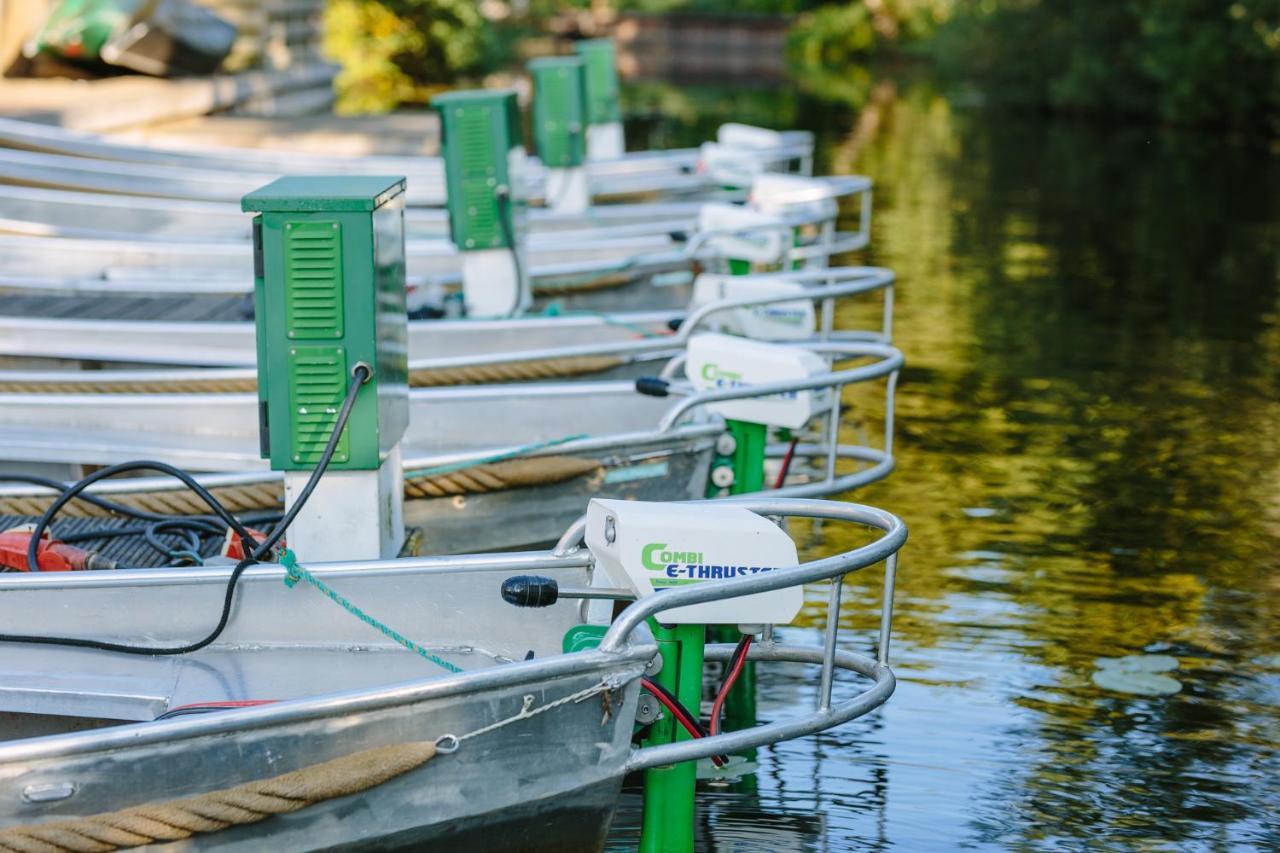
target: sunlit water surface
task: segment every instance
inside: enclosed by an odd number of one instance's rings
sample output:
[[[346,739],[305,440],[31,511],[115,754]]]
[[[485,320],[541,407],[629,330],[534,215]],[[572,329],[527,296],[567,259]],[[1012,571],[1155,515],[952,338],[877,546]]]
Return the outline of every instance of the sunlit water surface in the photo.
[[[872,175],[876,182],[873,246],[859,262],[891,266],[899,275],[895,338],[909,363],[899,390],[898,469],[888,481],[849,497],[900,513],[912,531],[900,568],[892,654],[900,685],[887,706],[838,730],[759,751],[759,771],[736,785],[699,790],[698,848],[715,851],[981,848],[1170,850],[1280,848],[1280,618],[1280,159],[1206,135],[1098,127],[989,114],[925,85],[853,79],[806,83],[821,94],[646,84],[629,90],[632,144],[675,145],[709,137],[725,119],[819,129],[819,169]],[[1176,656],[1176,695],[1143,696],[1102,690],[1092,682],[1098,658],[1153,653]],[[843,646],[872,653],[880,577],[877,569],[846,584]],[[770,720],[814,701],[816,673],[800,667],[762,671],[762,717]],[[629,789],[610,836],[611,850],[635,847],[640,819],[640,791]],[[854,544],[845,530],[804,532],[810,556]],[[814,588],[806,624],[819,625],[827,591]],[[847,326],[874,316],[851,304],[840,315]],[[791,640],[819,641],[813,627],[788,629]],[[844,428],[854,431],[857,399]]]

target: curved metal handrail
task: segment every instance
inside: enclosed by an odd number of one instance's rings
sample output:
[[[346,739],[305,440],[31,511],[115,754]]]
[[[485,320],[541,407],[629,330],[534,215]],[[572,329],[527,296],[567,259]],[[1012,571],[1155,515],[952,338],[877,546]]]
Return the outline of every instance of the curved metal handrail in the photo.
[[[886,702],[897,684],[889,664],[889,648],[898,552],[907,540],[907,525],[893,513],[861,504],[751,496],[724,500],[769,517],[799,517],[848,522],[883,531],[875,541],[850,551],[796,566],[726,580],[671,589],[634,601],[615,619],[599,645],[601,653],[621,653],[629,647],[628,638],[651,618],[670,609],[751,595],[826,580],[831,581],[821,648],[775,645],[770,636],[749,654],[749,660],[810,662],[822,666],[816,708],[808,714],[724,734],[635,749],[627,765],[629,771],[761,746],[825,730],[861,715]],[[840,601],[844,575],[885,562],[881,619],[876,660],[838,649]],[[836,670],[853,672],[872,679],[872,686],[846,701],[831,703]],[[580,519],[562,538],[553,554],[571,553],[574,536],[580,542],[586,526]],[[708,659],[725,660],[734,652],[731,645],[715,645],[706,650]]]
[[[885,703],[896,689],[896,678],[891,668],[863,655],[837,649],[833,668],[856,673],[873,680],[872,686],[850,698],[799,718],[792,718],[699,739],[645,747],[633,750],[625,766],[628,773],[648,768],[723,754],[731,754],[827,730],[863,715]],[[782,645],[766,642],[754,644],[746,655],[749,661],[823,664],[823,648]],[[715,644],[705,647],[704,660],[725,662],[731,658],[736,646]]]
[[[678,398],[653,428],[591,436],[541,447],[524,445],[492,446],[404,461],[405,472],[447,465],[474,464],[515,453],[530,457],[548,455],[609,452],[629,448],[660,445],[713,437],[724,431],[720,417],[690,418],[691,414],[721,400],[751,398],[783,392],[829,387],[837,389],[849,384],[890,377],[886,387],[885,442],[883,449],[838,443],[838,431],[830,425],[839,422],[838,394],[834,395],[825,444],[798,444],[794,453],[801,457],[826,456],[826,475],[809,483],[790,484],[769,494],[802,497],[835,494],[857,488],[885,477],[895,468],[892,452],[894,383],[903,355],[892,346],[853,342],[823,341],[800,345],[810,350],[848,358],[875,357],[876,363],[814,377],[745,387],[728,391],[702,392]],[[207,485],[241,485],[268,480],[275,476],[271,471],[202,475],[198,479]],[[173,486],[167,479],[141,478],[114,485],[102,484],[95,492],[146,491]],[[241,393],[213,395],[169,395],[190,410],[205,396],[224,402],[239,400],[246,406],[252,402],[252,394]],[[870,463],[868,467],[838,476],[835,469],[838,458]],[[50,395],[8,395],[9,405],[20,406],[25,399],[37,405]],[[440,396],[476,394],[476,390],[446,388],[423,392]],[[511,386],[511,394],[529,395],[544,385]],[[32,489],[0,485],[0,495],[28,494]],[[567,387],[593,394],[593,386],[586,383],[567,383]],[[96,394],[73,395],[91,403]],[[615,388],[629,384],[615,381],[608,386]],[[126,405],[122,398],[111,400]]]
[[[782,380],[721,390],[696,392],[683,397],[664,416],[658,428],[668,429],[690,410],[719,402],[762,397],[798,391],[841,388],[846,385],[894,374],[904,365],[902,352],[890,345],[866,343],[824,341],[812,344],[800,343],[793,344],[816,352],[827,353],[845,358],[874,357],[880,359],[873,364],[806,378]]]

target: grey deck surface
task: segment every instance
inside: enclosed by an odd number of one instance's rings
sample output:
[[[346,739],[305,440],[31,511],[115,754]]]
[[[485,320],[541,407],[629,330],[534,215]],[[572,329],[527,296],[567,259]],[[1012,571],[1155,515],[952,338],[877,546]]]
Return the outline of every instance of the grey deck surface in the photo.
[[[119,563],[121,567],[148,568],[168,565],[173,562],[150,546],[140,533],[135,536],[126,536],[114,538],[103,538],[74,542],[75,547],[98,552]],[[102,530],[112,530],[135,527],[146,523],[126,518],[86,518],[66,517],[53,519],[51,527],[55,538]],[[32,516],[0,515],[0,532],[21,525],[35,523],[39,518]],[[202,549],[202,557],[215,556],[219,551],[219,543],[215,540],[205,539],[206,547]],[[174,548],[185,548],[179,537],[169,534],[161,534],[161,542],[172,543]]]
[[[105,295],[68,294],[64,295],[0,293],[0,315],[66,319],[138,321],[207,322],[243,321],[252,318],[246,310],[249,306],[244,296],[212,295],[191,296]]]

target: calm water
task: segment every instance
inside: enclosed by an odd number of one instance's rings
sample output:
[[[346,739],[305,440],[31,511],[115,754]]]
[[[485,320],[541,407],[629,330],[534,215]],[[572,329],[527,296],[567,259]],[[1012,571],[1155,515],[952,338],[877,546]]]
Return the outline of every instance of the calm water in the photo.
[[[1280,849],[1280,301],[1280,158],[1201,135],[1102,128],[991,115],[922,84],[896,85],[855,77],[803,83],[806,94],[640,86],[629,91],[634,142],[671,145],[707,137],[722,118],[819,129],[823,169],[868,174],[877,180],[873,244],[864,261],[893,267],[900,277],[895,335],[909,362],[899,391],[898,472],[855,498],[902,514],[912,531],[901,565],[894,629],[899,690],[884,709],[834,732],[760,751],[758,773],[734,787],[700,790],[700,847],[707,850],[1004,849]],[[1092,684],[1096,658],[1146,653],[1176,656],[1177,695],[1148,697],[1105,691]],[[849,583],[842,622],[846,647],[869,652],[876,618],[878,572]],[[816,675],[801,669],[763,674],[763,717],[812,699]],[[638,838],[639,794],[631,791],[610,837],[615,849],[630,849]],[[831,528],[809,541],[811,554],[847,543]],[[817,641],[814,629],[794,628],[790,638]],[[844,322],[860,320],[858,306],[847,306]],[[813,619],[826,592],[814,589]]]

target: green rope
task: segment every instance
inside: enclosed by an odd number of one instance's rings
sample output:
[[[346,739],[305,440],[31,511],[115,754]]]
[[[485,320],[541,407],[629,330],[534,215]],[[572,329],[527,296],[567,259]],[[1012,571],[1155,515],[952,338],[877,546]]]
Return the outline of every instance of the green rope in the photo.
[[[293,588],[300,579],[310,584],[338,605],[370,626],[376,629],[403,647],[425,658],[452,673],[463,673],[462,669],[432,653],[361,610],[346,598],[302,567],[297,564],[296,556],[290,549],[284,549],[279,562],[286,570],[284,582],[287,587]]]
[[[588,438],[588,434],[582,433],[525,445],[506,452],[476,459],[472,459],[421,469],[406,471],[404,477],[409,478],[439,475],[486,464],[509,460],[541,450],[579,440]]]
[[[555,317],[562,316],[567,317],[580,316],[597,318],[609,325],[630,330],[645,338],[653,338],[666,336],[662,333],[655,332],[637,324],[622,320],[605,313],[586,310],[579,310],[567,311],[557,302],[552,302],[545,307],[540,316]]]

